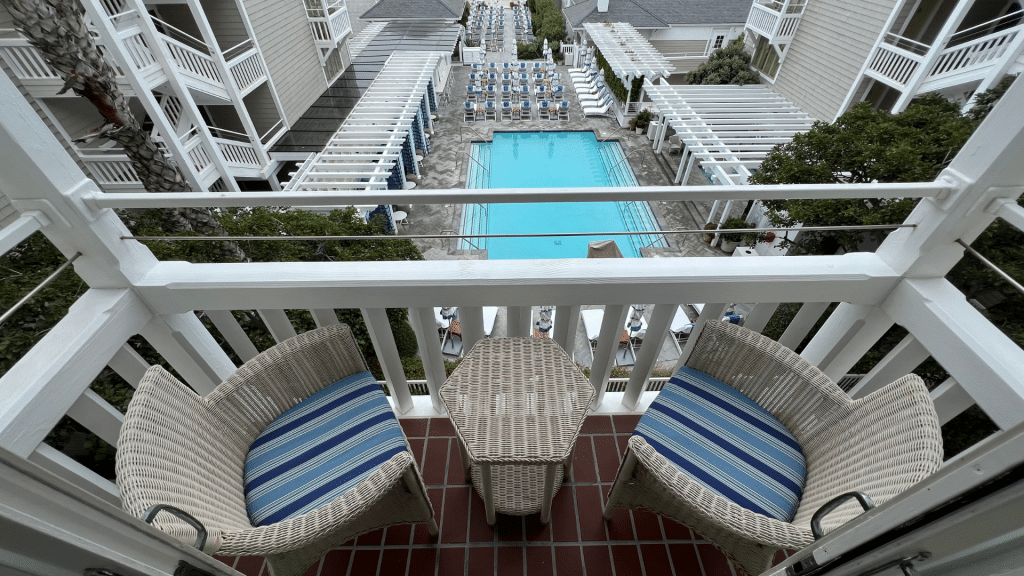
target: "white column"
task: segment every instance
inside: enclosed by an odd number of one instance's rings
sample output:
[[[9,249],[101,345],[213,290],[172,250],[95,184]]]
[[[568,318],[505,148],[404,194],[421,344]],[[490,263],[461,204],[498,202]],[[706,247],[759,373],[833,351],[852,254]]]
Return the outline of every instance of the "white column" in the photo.
[[[315,323],[318,328],[340,324],[334,309],[310,309],[309,311],[313,318]]]
[[[236,367],[192,311],[179,314],[169,314],[154,316],[139,333],[160,353],[198,394],[205,396],[235,371]]]
[[[629,410],[636,410],[645,384],[650,376],[667,335],[678,304],[657,304],[651,314],[651,320],[639,351],[623,396],[622,405]]]
[[[675,366],[671,371],[674,373],[684,366],[696,343],[700,331],[708,320],[720,320],[724,314],[727,303],[706,303],[695,324],[689,337],[688,337]]]
[[[124,415],[117,409],[106,401],[90,388],[87,388],[68,410],[67,415],[112,446],[117,448],[118,438]]]
[[[425,371],[428,389],[433,407],[439,414],[444,414],[445,410],[438,394],[439,389],[445,382],[447,377],[445,371],[440,341],[437,336],[436,322],[432,308],[427,307],[409,309],[410,323],[417,337],[420,355]]]
[[[400,414],[407,413],[413,407],[413,401],[409,389],[404,370],[389,322],[386,309],[382,308],[366,308],[361,310],[362,315],[390,391],[395,401],[395,406]]]
[[[509,306],[507,309],[507,337],[530,337],[532,334],[532,306]]]
[[[893,321],[879,306],[841,303],[800,354],[807,361],[819,367],[832,381],[837,381],[849,371],[853,366],[884,334],[893,325]]]
[[[112,369],[130,385],[136,389],[145,372],[151,365],[129,345],[125,343],[118,350],[106,365]]]
[[[293,325],[284,310],[258,310],[257,312],[264,322],[271,334],[278,343],[298,335]]]
[[[744,327],[758,333],[762,332],[776,311],[780,304],[778,303],[757,303],[743,321]]]
[[[929,356],[929,352],[924,347],[913,335],[909,334],[898,344],[849,391],[849,395],[854,398],[859,398],[879,389],[911,372]]]
[[[462,332],[463,353],[468,353],[474,345],[485,337],[482,307],[474,306],[472,307],[459,307],[458,312],[458,316]]]
[[[558,344],[571,356],[574,350],[580,316],[581,306],[577,305],[564,305],[556,307],[555,323],[552,329],[554,341]]]
[[[784,346],[794,351],[808,334],[815,324],[831,303],[829,302],[805,302],[791,321],[778,341]]]
[[[933,67],[952,36],[963,21],[969,10],[974,4],[976,0],[959,0],[950,13],[927,53],[923,58],[912,78],[908,82],[906,88],[902,92],[891,112],[895,114],[903,111],[917,94],[921,85]]]
[[[606,391],[607,383],[614,362],[620,339],[629,310],[629,305],[606,305],[596,349],[591,369],[590,382],[594,388],[596,393],[590,408],[595,409],[601,405]]]
[[[46,470],[103,500],[120,510],[122,505],[119,491],[115,483],[101,476],[75,460],[45,443],[41,443],[33,453],[28,456],[28,460]]]
[[[229,310],[207,310],[204,311],[238,357],[245,362],[255,357],[259,353],[245,332]]]

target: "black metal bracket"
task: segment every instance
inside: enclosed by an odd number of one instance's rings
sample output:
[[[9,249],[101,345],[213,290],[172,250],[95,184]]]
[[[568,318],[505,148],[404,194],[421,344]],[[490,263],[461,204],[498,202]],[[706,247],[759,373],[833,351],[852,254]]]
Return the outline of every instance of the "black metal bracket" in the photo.
[[[875,507],[873,500],[866,493],[858,491],[854,491],[839,495],[825,504],[814,513],[811,520],[810,525],[813,537],[816,541],[824,536],[821,526],[822,519],[847,501],[855,498],[861,505],[865,511],[869,510]]]
[[[152,506],[146,510],[141,519],[148,524],[151,524],[159,512],[164,511],[169,513],[177,517],[192,526],[197,532],[197,539],[194,545],[195,548],[201,551],[205,548],[207,537],[207,531],[200,521],[190,514],[180,509],[168,504],[158,504]]]

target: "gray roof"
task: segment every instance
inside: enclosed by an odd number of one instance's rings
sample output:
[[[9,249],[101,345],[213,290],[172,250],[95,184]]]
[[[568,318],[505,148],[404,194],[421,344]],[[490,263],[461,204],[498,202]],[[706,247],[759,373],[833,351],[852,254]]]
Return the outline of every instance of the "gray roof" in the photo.
[[[461,19],[464,10],[465,0],[381,0],[359,17],[364,20],[421,19],[455,21]]]
[[[635,28],[665,28],[675,25],[698,25],[741,24],[745,22],[751,6],[751,0],[609,0],[608,12],[597,12],[597,0],[585,0],[562,10],[572,28],[581,28],[583,23],[622,22],[629,23]]]

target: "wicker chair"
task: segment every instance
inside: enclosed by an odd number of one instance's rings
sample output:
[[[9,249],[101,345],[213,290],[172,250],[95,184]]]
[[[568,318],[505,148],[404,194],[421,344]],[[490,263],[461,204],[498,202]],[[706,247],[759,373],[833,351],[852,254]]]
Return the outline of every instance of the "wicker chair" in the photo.
[[[265,555],[275,576],[299,575],[326,552],[360,534],[394,524],[425,522],[433,536],[438,533],[433,511],[409,446],[379,386],[367,372],[365,363],[347,325],[334,325],[305,333],[274,346],[243,365],[209,395],[203,398],[158,366],[149,369],[138,386],[124,418],[117,451],[117,481],[125,509],[136,517],[151,516],[155,527],[212,555]],[[247,464],[254,442],[284,412],[327,387],[326,393],[356,394],[361,406],[370,404],[374,413],[350,409],[355,402],[342,398],[328,417],[328,426],[339,422],[373,424],[374,461],[363,448],[343,453],[339,459],[360,460],[372,471],[346,476],[328,475],[320,494],[307,494],[306,508],[252,522],[250,510],[254,496],[245,492]],[[338,425],[330,442],[313,446],[344,450],[367,436],[352,432],[353,426]],[[178,510],[196,519],[207,531],[205,547],[196,540],[196,532]],[[147,514],[155,505],[170,505],[173,513]],[[306,451],[297,463],[309,464]],[[302,479],[300,491],[310,484]],[[333,467],[328,474],[337,474],[339,467]]]
[[[626,454],[610,492],[604,514],[609,519],[615,507],[645,508],[688,525],[718,546],[747,574],[759,574],[768,568],[776,550],[803,547],[815,540],[810,526],[814,512],[840,495],[855,491],[866,492],[875,503],[885,502],[934,472],[943,462],[939,423],[926,387],[917,376],[909,375],[863,398],[854,401],[820,371],[787,348],[752,331],[727,323],[708,321],[702,330],[685,365],[732,387],[772,414],[796,439],[806,463],[806,478],[791,521],[786,522],[752,511],[714,493],[659,452],[641,435],[644,419],[629,440]],[[825,533],[862,513],[854,501],[837,508],[820,522]]]

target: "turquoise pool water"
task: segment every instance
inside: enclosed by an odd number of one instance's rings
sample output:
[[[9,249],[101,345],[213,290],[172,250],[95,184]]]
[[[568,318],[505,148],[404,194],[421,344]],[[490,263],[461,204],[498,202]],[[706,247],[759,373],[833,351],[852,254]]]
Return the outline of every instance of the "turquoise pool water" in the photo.
[[[497,132],[492,142],[473,144],[467,182],[467,188],[517,188],[634,186],[637,182],[617,142],[598,142],[593,132]],[[660,230],[646,202],[595,202],[590,203],[498,204],[464,206],[462,225],[463,234],[513,234],[537,232],[592,232]],[[488,259],[545,259],[586,257],[588,242],[614,238],[625,257],[640,257],[639,248],[655,241],[656,236],[612,236],[595,234],[591,236],[568,237],[468,239],[461,242],[462,249],[488,249]]]

